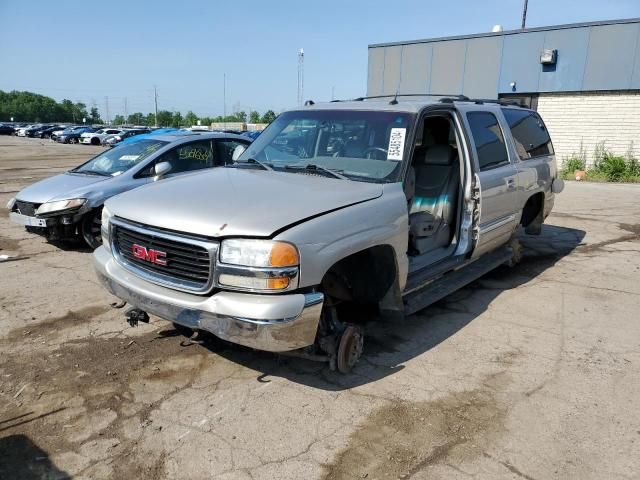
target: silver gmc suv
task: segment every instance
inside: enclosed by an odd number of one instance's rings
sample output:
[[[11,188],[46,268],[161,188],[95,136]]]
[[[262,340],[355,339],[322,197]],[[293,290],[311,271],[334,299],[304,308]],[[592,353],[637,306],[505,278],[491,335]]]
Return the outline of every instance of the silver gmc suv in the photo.
[[[363,352],[364,324],[383,315],[396,321],[429,305],[498,266],[518,261],[519,249],[514,236],[521,225],[527,234],[538,234],[563,184],[558,176],[552,143],[542,120],[535,111],[516,106],[459,97],[402,96],[313,104],[281,114],[230,166],[141,187],[108,200],[102,212],[103,245],[94,252],[97,275],[109,291],[132,306],[127,315],[130,322],[148,321],[147,312],[172,322],[182,331],[207,331],[228,341],[262,350],[282,352],[328,361],[332,369],[348,373]]]

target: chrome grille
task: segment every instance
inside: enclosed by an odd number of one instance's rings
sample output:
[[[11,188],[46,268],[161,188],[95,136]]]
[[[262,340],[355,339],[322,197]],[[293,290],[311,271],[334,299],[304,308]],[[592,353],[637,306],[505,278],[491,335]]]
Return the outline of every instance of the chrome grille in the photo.
[[[139,225],[134,225],[119,219],[112,219],[110,223],[111,232],[111,242],[115,258],[126,268],[149,281],[181,290],[202,293],[210,291],[213,281],[213,273],[218,243],[194,238],[186,235],[170,233]],[[167,265],[156,264],[144,258],[134,255],[134,244],[138,250],[141,246],[148,251],[159,251],[165,254],[162,258]]]

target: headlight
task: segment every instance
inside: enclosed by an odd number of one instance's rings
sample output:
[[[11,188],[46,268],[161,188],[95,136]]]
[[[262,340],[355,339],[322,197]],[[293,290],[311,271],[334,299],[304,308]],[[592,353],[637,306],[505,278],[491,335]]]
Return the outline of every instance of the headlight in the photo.
[[[87,200],[82,198],[78,198],[76,199],[71,199],[58,201],[48,202],[41,205],[36,211],[36,215],[42,215],[54,212],[66,210],[75,209],[81,207]]]
[[[220,253],[220,261],[227,264],[255,267],[280,267],[297,266],[299,263],[299,256],[296,247],[289,243],[276,241],[262,240],[243,240],[229,239],[222,242]]]
[[[220,250],[220,274],[217,279],[219,284],[238,289],[258,291],[279,291],[297,289],[299,269],[299,255],[295,246],[289,243],[265,240],[243,240],[229,239],[222,242]]]
[[[15,196],[8,201],[8,202],[6,206],[9,211],[11,211],[13,208],[16,202]]]

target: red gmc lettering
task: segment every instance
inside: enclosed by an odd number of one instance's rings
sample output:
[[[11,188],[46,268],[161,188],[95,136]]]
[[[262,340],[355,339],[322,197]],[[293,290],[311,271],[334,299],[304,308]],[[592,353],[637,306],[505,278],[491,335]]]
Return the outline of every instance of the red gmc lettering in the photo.
[[[133,244],[131,250],[133,256],[139,259],[147,261],[161,266],[167,266],[166,256],[166,252],[161,251],[152,249],[148,249],[141,245],[137,244]]]

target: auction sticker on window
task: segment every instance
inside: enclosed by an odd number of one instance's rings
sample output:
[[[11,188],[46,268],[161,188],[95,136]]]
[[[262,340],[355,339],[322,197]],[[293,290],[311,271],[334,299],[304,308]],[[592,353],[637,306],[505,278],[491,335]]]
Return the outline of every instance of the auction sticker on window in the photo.
[[[120,157],[119,160],[124,161],[134,161],[138,159],[139,157],[139,155],[124,155]]]
[[[401,161],[403,157],[404,146],[405,144],[406,128],[392,128],[391,130],[387,156],[387,160]]]

